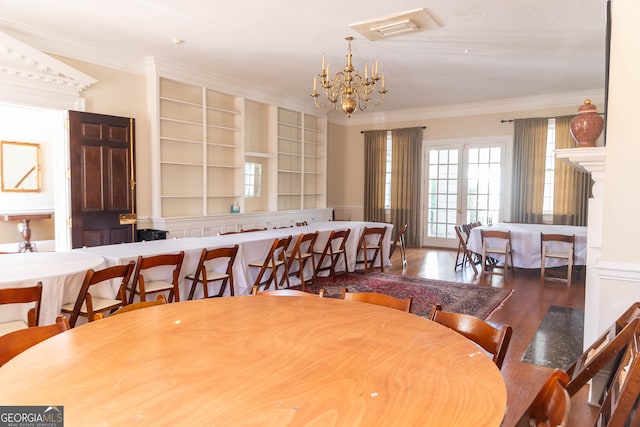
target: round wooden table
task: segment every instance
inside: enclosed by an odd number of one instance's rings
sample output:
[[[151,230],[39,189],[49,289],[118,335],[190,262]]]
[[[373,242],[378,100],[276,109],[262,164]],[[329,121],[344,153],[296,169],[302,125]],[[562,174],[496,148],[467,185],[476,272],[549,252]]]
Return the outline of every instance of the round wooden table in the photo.
[[[63,405],[66,425],[303,426],[499,426],[506,410],[506,389],[500,371],[475,345],[453,331],[418,316],[370,304],[306,297],[261,297],[244,296],[182,302],[147,308],[89,323],[59,335],[29,349],[0,368],[0,401],[4,405]]]

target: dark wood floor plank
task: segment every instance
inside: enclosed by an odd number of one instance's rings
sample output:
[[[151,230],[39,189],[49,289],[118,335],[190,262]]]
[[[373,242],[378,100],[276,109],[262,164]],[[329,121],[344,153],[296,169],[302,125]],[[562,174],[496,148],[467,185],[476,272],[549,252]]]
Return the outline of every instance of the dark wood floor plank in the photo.
[[[514,293],[505,303],[489,320],[494,325],[510,324],[515,331],[502,369],[508,393],[508,408],[503,427],[513,426],[520,414],[525,410],[552,369],[521,362],[521,359],[550,305],[555,305],[584,309],[584,273],[581,280],[568,289],[564,283],[549,282],[543,285],[540,281],[540,270],[517,270],[515,279],[509,276],[506,280],[500,276],[475,276],[471,268],[454,271],[456,251],[430,248],[407,249],[408,266],[403,271],[399,251],[394,254],[391,267],[384,269],[388,273],[416,277],[453,281],[483,286],[504,287],[514,289]],[[582,427],[592,425],[597,411],[586,404],[587,386],[573,397],[569,427]]]

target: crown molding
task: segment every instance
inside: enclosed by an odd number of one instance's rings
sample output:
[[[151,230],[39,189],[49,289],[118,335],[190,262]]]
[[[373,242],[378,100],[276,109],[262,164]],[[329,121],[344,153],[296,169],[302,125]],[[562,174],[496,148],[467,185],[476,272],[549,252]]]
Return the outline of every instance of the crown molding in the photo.
[[[604,89],[593,89],[579,92],[568,92],[535,96],[493,100],[463,104],[458,104],[412,109],[404,109],[389,111],[358,113],[354,115],[349,119],[343,115],[328,114],[329,123],[350,127],[376,124],[383,125],[388,123],[416,121],[431,119],[510,113],[516,112],[577,106],[582,105],[585,99],[590,98],[595,104],[602,104],[604,100]]]
[[[50,56],[0,31],[0,83],[53,92],[65,95],[79,96],[81,92],[97,82],[97,80]]]

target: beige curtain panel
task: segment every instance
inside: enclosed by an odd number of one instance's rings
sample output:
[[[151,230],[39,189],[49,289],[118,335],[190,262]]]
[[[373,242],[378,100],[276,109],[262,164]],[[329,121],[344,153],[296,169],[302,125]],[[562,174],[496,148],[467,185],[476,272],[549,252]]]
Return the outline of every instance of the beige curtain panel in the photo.
[[[392,162],[391,193],[391,221],[394,225],[395,232],[400,229],[403,224],[407,223],[408,227],[405,236],[405,242],[408,247],[421,247],[421,241],[420,225],[421,209],[420,201],[421,197],[422,145],[423,128],[412,128],[392,130]]]
[[[383,130],[376,130],[374,131],[364,131],[364,138],[365,163],[364,196],[364,220],[368,221],[385,222],[385,189],[386,167],[386,151],[387,131]]]
[[[520,223],[542,223],[543,217],[543,209],[546,143],[547,142],[548,118],[536,118],[532,119],[514,119],[513,185],[512,204],[512,221]]]

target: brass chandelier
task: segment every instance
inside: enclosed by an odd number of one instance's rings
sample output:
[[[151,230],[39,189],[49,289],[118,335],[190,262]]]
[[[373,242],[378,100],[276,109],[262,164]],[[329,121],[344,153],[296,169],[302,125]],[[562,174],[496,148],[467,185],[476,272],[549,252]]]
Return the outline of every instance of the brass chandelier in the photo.
[[[352,60],[351,42],[354,37],[345,37],[348,43],[347,60],[347,65],[330,79],[329,66],[325,64],[325,57],[322,58],[322,69],[319,75],[314,76],[313,91],[311,95],[317,108],[323,108],[329,105],[318,102],[320,95],[317,90],[318,81],[329,102],[333,104],[336,110],[341,109],[349,118],[356,109],[365,111],[370,101],[377,105],[382,104],[385,95],[388,91],[385,87],[384,73],[378,74],[378,60],[371,64],[370,70],[365,62],[364,76],[353,67]]]

